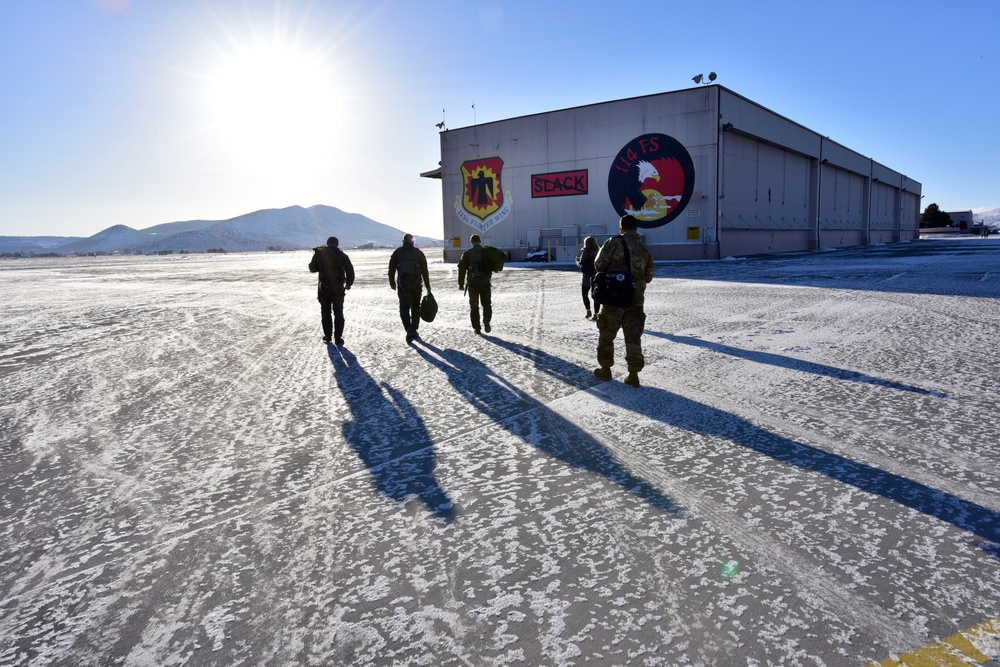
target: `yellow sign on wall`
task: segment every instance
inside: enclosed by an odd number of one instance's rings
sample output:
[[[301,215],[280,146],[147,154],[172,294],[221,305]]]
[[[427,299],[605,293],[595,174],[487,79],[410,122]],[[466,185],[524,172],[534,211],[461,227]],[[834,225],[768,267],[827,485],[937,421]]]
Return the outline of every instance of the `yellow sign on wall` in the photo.
[[[687,240],[698,240],[700,237],[700,227],[687,227]]]

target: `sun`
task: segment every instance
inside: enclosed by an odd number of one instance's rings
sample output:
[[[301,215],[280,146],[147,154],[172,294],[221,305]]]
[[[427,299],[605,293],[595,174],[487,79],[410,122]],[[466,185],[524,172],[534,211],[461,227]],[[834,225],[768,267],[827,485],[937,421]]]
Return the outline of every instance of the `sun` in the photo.
[[[264,43],[235,48],[226,54],[210,79],[210,91],[213,132],[245,171],[288,178],[316,167],[336,133],[342,101],[337,92],[333,69],[320,53],[308,53],[283,43]]]

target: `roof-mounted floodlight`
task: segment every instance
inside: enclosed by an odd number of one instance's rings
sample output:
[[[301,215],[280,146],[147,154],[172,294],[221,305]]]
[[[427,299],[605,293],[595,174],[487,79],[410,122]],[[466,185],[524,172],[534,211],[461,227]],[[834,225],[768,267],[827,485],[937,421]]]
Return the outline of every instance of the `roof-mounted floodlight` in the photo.
[[[703,74],[699,74],[691,79],[697,84],[707,85],[716,80],[717,75],[714,71],[709,73],[707,80]]]

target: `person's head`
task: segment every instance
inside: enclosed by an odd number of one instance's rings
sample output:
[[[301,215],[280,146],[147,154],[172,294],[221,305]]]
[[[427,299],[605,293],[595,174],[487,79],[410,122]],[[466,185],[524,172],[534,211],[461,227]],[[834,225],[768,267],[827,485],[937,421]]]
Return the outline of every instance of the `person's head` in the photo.
[[[414,236],[408,233],[404,235],[403,239],[403,243],[406,244],[413,244],[414,242]]]
[[[332,236],[327,239],[327,246],[336,248],[339,247],[339,241],[337,237]]]
[[[470,243],[473,245],[478,245],[482,243],[481,237],[477,234],[473,234],[470,238]]]
[[[587,236],[584,241],[584,248],[588,250],[595,250],[600,249],[596,240],[593,236]]]
[[[623,232],[630,231],[634,232],[637,231],[638,227],[637,219],[632,215],[628,214],[620,217],[620,230]]]

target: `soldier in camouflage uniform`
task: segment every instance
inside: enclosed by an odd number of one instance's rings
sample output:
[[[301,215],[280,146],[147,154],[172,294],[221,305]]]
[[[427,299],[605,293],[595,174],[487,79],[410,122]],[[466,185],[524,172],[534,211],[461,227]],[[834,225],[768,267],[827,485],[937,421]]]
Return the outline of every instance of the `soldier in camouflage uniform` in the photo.
[[[458,267],[458,288],[464,290],[466,285],[466,278],[468,274],[468,292],[470,307],[470,317],[472,326],[476,334],[481,334],[479,305],[482,304],[482,326],[488,334],[491,330],[492,309],[491,292],[491,279],[492,271],[481,266],[485,251],[481,244],[481,237],[477,234],[473,234],[470,238],[471,248],[462,255]]]
[[[611,367],[614,362],[614,342],[619,329],[623,330],[625,345],[625,357],[628,373],[625,383],[636,388],[640,385],[638,375],[645,363],[640,342],[646,316],[643,309],[645,286],[653,279],[654,273],[653,259],[637,232],[638,227],[636,219],[629,214],[620,218],[620,236],[607,239],[594,262],[597,272],[626,270],[623,242],[627,244],[631,262],[631,272],[635,287],[635,296],[632,306],[625,308],[603,305],[598,316],[599,341],[597,351],[599,367],[593,373],[602,380],[611,380]]]

